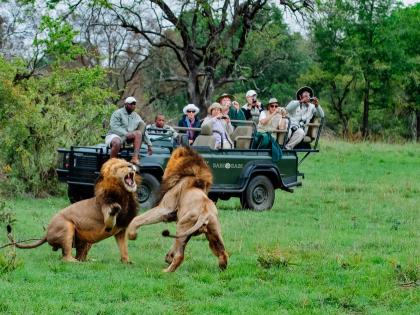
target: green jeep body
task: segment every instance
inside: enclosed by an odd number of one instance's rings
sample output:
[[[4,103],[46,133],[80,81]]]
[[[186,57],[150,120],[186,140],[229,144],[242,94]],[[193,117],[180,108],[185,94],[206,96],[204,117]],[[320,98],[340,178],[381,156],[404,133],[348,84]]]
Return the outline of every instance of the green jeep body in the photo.
[[[243,208],[260,211],[270,209],[274,203],[275,189],[281,189],[292,193],[292,187],[301,186],[300,178],[304,175],[298,171],[299,164],[311,153],[318,152],[316,148],[321,128],[319,128],[314,148],[306,147],[293,150],[283,150],[281,158],[277,162],[273,161],[270,149],[223,149],[213,150],[206,146],[197,146],[193,147],[207,162],[213,172],[214,182],[208,196],[215,201],[219,199],[227,200],[232,197],[239,197]],[[68,183],[68,195],[71,202],[75,202],[93,196],[95,183],[102,165],[110,157],[110,149],[103,144],[89,147],[72,147],[68,149],[59,149],[60,158],[57,172],[59,180]],[[171,153],[175,147],[167,134],[153,139],[153,154],[149,156],[145,147],[140,150],[141,159],[140,170],[142,181],[138,191],[141,210],[146,210],[154,206],[159,199],[160,189],[160,182]],[[120,157],[130,161],[132,154],[132,148],[128,147],[120,150]],[[305,154],[303,158],[299,160],[299,154]]]

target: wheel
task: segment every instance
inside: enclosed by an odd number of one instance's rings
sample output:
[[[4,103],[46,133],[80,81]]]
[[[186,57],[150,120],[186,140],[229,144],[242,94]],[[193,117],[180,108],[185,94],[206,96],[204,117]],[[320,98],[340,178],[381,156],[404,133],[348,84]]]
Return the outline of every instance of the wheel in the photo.
[[[262,211],[271,209],[273,205],[274,201],[275,193],[273,185],[267,176],[259,175],[251,179],[241,199],[241,203],[242,207],[251,209],[257,211]]]
[[[93,187],[82,185],[78,185],[68,184],[68,188],[67,191],[68,197],[71,203],[73,203],[86,199],[93,197],[94,193],[93,191]]]
[[[160,183],[156,177],[148,173],[141,174],[141,183],[137,190],[140,206],[141,211],[147,210],[154,207],[158,200],[160,192]]]

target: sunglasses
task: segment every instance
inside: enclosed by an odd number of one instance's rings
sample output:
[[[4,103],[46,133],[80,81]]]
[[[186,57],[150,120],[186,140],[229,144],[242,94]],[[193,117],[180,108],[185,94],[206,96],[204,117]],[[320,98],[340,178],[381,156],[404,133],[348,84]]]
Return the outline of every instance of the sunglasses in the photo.
[[[185,112],[190,113],[195,113],[195,111],[193,110],[188,110]]]
[[[136,105],[136,102],[132,102],[134,103],[126,103],[129,105]]]
[[[280,106],[276,105],[270,105],[270,107],[278,108]]]

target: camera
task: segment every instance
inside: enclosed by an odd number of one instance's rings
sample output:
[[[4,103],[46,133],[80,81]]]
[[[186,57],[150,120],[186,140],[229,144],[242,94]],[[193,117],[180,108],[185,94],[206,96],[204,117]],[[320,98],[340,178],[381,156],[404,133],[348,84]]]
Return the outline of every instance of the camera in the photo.
[[[228,117],[226,116],[222,116],[221,119],[228,119]]]
[[[257,98],[255,94],[252,99],[252,103],[255,104],[257,103]]]
[[[311,98],[308,100],[312,101],[316,98],[312,97],[309,97]]]

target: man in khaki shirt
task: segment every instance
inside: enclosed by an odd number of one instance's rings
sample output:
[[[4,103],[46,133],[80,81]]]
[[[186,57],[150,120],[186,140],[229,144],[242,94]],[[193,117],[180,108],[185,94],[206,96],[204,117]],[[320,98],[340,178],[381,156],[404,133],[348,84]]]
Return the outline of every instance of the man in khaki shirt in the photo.
[[[139,156],[138,158],[142,140],[142,131],[144,130],[145,124],[139,115],[135,112],[136,100],[134,97],[127,97],[124,103],[124,107],[117,110],[112,114],[110,121],[110,129],[105,139],[106,144],[111,147],[111,158],[118,157],[121,146],[124,142],[133,143],[134,150],[131,162],[135,164],[139,164]],[[152,154],[152,144],[146,134],[144,139],[148,147],[148,155]]]

